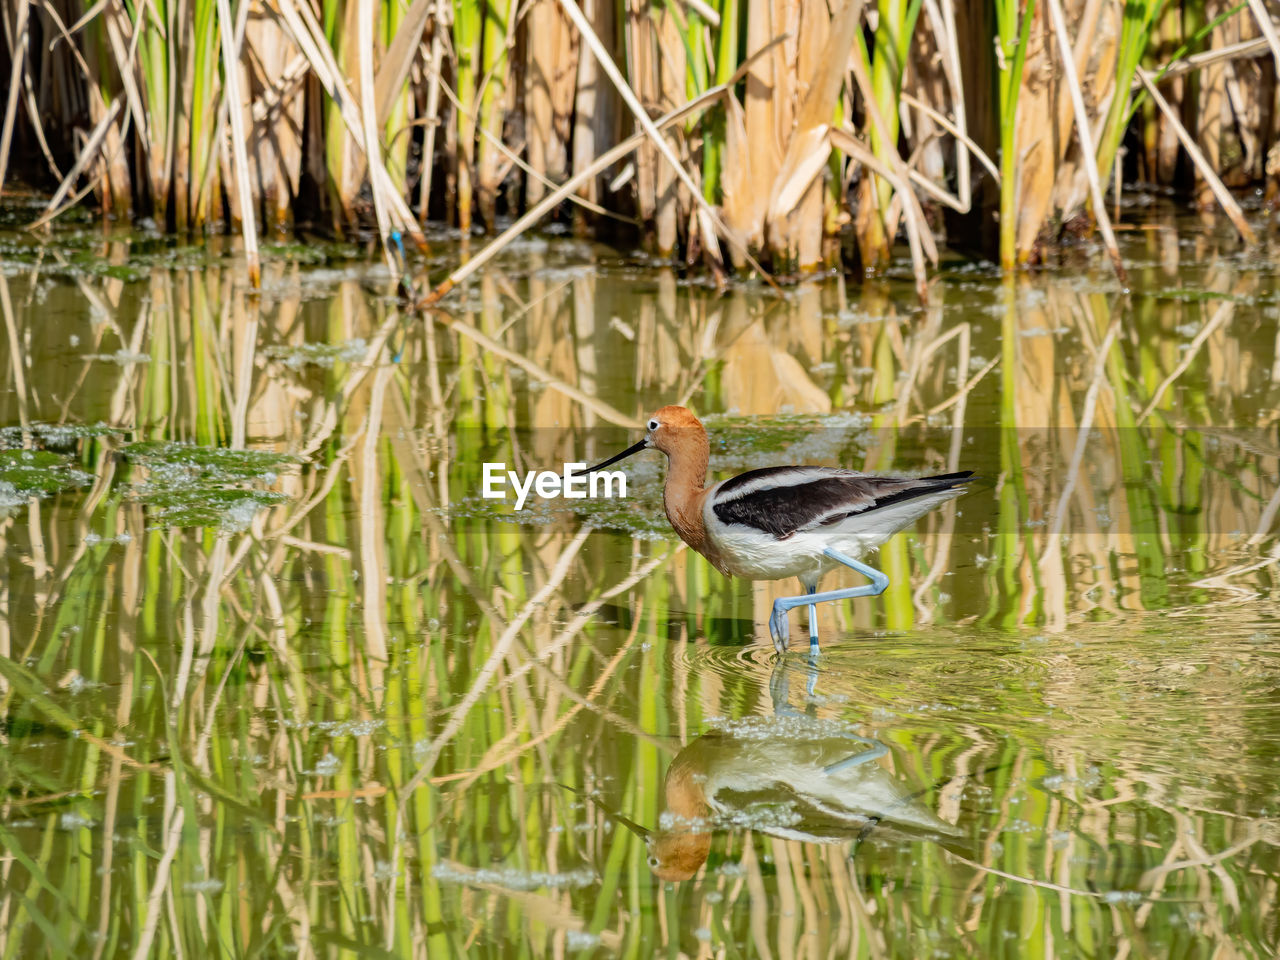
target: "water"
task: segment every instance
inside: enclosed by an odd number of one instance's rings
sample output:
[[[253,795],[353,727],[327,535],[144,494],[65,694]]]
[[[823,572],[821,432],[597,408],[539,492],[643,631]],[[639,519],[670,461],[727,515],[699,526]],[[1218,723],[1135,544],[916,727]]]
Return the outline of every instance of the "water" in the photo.
[[[44,248],[17,232],[1,235],[0,534],[0,956],[481,956],[1273,957],[1280,948],[1280,654],[1275,517],[1280,469],[1276,260],[1269,249],[1242,252],[1216,227],[1157,210],[1124,240],[1132,293],[1086,257],[1005,284],[985,265],[945,264],[927,307],[917,306],[907,272],[858,288],[827,277],[778,294],[758,282],[717,293],[637,255],[564,239],[522,241],[430,324],[402,314],[386,270],[339,246],[279,247],[267,260],[261,297],[247,295],[232,251],[138,235],[65,232]],[[769,603],[795,586],[729,582],[673,540],[660,512],[661,458],[633,457],[625,500],[484,500],[481,463],[523,472],[610,455],[638,436],[625,425],[661,403],[687,401],[708,418],[717,475],[783,461],[980,472],[979,489],[889,543],[878,558],[895,582],[885,597],[822,610],[823,657],[807,661],[801,611],[791,618],[795,650],[779,659],[764,629]],[[458,254],[440,240],[427,263],[436,274]]]

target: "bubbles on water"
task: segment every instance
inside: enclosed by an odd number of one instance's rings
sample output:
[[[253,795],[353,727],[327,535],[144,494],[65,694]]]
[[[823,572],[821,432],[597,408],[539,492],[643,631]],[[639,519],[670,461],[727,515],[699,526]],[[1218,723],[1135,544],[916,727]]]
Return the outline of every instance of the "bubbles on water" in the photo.
[[[342,767],[342,763],[339,757],[332,753],[328,753],[317,762],[314,769],[310,772],[319,776],[333,776],[340,772]]]
[[[1004,832],[1024,834],[1031,834],[1041,832],[1041,828],[1023,819],[1014,819],[1007,822],[1004,827]]]
[[[479,884],[491,885],[514,891],[525,892],[541,889],[578,889],[598,884],[599,877],[594,870],[583,868],[557,873],[534,871],[525,871],[513,868],[482,868],[471,870],[446,862],[436,863],[430,875],[439,882],[468,885]]]
[[[77,669],[73,669],[59,682],[59,686],[73,695],[78,695],[86,691],[104,686],[103,684],[86,678]]]
[[[135,352],[122,348],[110,354],[91,354],[85,355],[84,359],[92,361],[108,362],[123,366],[138,364],[151,363],[151,358],[149,354],[141,352]]]
[[[702,817],[685,817],[665,809],[659,816],[658,826],[661,831],[704,832],[711,830],[712,824],[709,819]]]
[[[803,822],[804,816],[796,809],[794,801],[787,801],[775,804],[754,804],[749,807],[731,809],[716,818],[717,826],[725,828],[737,828],[767,832],[794,827]]]
[[[223,533],[232,534],[243,532],[249,528],[258,512],[268,504],[259,503],[254,498],[245,498],[227,508],[218,525],[218,529]]]
[[[1116,905],[1136,905],[1140,903],[1144,900],[1143,894],[1137,891],[1127,891],[1113,890],[1103,894],[1102,898],[1105,903]]]
[[[84,537],[83,541],[86,545],[93,546],[101,544],[129,544],[132,540],[132,536],[127,532],[122,532],[114,536],[104,536],[91,532]]]
[[[0,481],[0,511],[13,508],[24,505],[27,501],[28,497],[19,493],[14,484],[6,481]]]
[[[864,324],[883,323],[886,319],[882,313],[850,308],[841,310],[834,316],[839,327],[845,329],[855,326]]]
[[[710,728],[730,735],[740,740],[770,742],[782,739],[813,739],[845,736],[851,732],[848,724],[837,720],[790,713],[771,717],[749,716],[738,719],[710,718],[707,723]]]
[[[566,932],[566,948],[571,951],[580,951],[593,949],[600,944],[601,940],[600,936],[591,932],[571,929]]]
[[[316,723],[316,728],[334,738],[350,736],[351,737],[366,737],[372,735],[385,726],[385,722],[380,719],[361,719],[363,720],[323,721]]]
[[[263,349],[263,354],[269,358],[277,360],[290,369],[297,371],[309,366],[330,369],[338,362],[355,362],[364,358],[369,348],[364,338],[354,338],[337,343],[306,343],[287,345],[272,345]]]

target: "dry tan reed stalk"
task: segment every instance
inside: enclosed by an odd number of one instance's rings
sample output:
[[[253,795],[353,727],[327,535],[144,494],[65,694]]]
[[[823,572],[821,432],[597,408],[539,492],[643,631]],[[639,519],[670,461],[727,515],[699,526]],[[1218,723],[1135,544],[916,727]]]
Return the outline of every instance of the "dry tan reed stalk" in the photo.
[[[554,0],[533,0],[525,20],[526,44],[524,116],[529,165],[541,176],[557,182],[564,177],[567,166],[567,145],[577,69],[577,45],[570,25]],[[543,182],[536,181],[526,184],[527,203],[537,203],[544,195]]]
[[[1244,40],[1219,48],[1191,55],[1176,62],[1168,63],[1153,74],[1153,79],[1157,78],[1161,81],[1199,70],[1216,63],[1255,58],[1270,50],[1270,44],[1265,37]],[[1135,78],[1131,85],[1131,90],[1142,90],[1144,85],[1141,78]]]
[[[1091,192],[1094,210],[1107,252],[1122,284],[1127,282],[1127,277],[1106,209],[1099,178],[1096,155],[1090,124],[1090,119],[1085,108],[1075,65],[1075,56],[1068,37],[1060,0],[1047,0],[1061,59],[1061,65],[1075,115],[1077,133]]]
[[[520,21],[528,7],[515,0],[492,0],[486,4],[481,43],[483,55],[482,67],[484,71],[477,86],[476,131],[480,135],[476,144],[475,187],[482,222],[487,229],[492,229],[496,216],[498,194],[512,163],[500,158],[493,141],[501,141],[505,119],[515,87],[514,83],[517,66],[512,56]]]
[[[363,110],[346,92],[345,82],[323,32],[307,4],[288,0],[281,0],[275,8],[285,28],[306,58],[329,98],[338,108],[342,121],[355,143],[367,145]],[[391,180],[379,149],[364,154],[373,193],[380,194],[386,206],[389,226],[402,232],[420,246],[425,246],[425,236],[404,199]]]
[[[545,197],[471,259],[456,269],[416,304],[419,309],[433,307],[457,285],[494,258],[504,248],[531,227],[566,196],[646,141],[648,135],[640,132],[595,158],[591,164],[576,173],[553,193]],[[747,58],[727,83],[710,88],[703,94],[676,110],[658,119],[657,124],[662,129],[706,108],[733,88],[754,62],[781,41],[780,36]]]
[[[828,134],[836,147],[849,154],[869,169],[884,177],[895,190],[895,195],[902,202],[917,291],[922,301],[927,301],[927,280],[924,261],[925,243],[929,246],[931,260],[937,262],[937,253],[931,233],[927,229],[918,201],[910,187],[910,176],[902,177],[900,171],[883,165],[868,148],[849,131],[834,127]],[[874,109],[873,103],[868,102],[869,109]]]
[[[773,0],[749,0],[741,15],[746,17],[747,49],[760,49],[773,37],[787,32],[788,41],[777,47],[771,55],[757,59],[747,74],[743,102],[740,108],[733,96],[726,103],[726,168],[723,184],[725,218],[752,249],[764,249],[767,208],[783,158],[790,117],[781,116],[791,105],[793,80],[787,66],[794,44],[795,21],[802,15],[803,7],[799,3],[784,12]],[[741,268],[740,256],[733,249],[734,265]]]
[[[356,13],[362,129],[365,154],[369,168],[369,176],[374,186],[372,193],[374,207],[384,261],[394,274],[397,268],[387,240],[392,230],[385,194],[377,186],[378,175],[374,168],[382,163],[381,146],[378,133],[378,114],[375,99],[373,59],[375,55],[374,42],[374,0],[358,0]],[[385,182],[396,196],[400,195],[392,184],[383,167]]]
[[[98,152],[119,112],[121,103],[118,99],[110,107],[105,115],[101,118],[82,149],[76,161],[50,200],[43,214],[29,226],[31,230],[45,225],[63,211],[59,206],[69,192],[75,181],[80,175],[98,156]]]
[[[375,86],[376,122],[377,127],[384,127],[390,118],[396,96],[404,87],[409,77],[411,68],[419,50],[421,39],[441,0],[414,0],[398,24],[394,39],[382,57],[377,70]],[[438,23],[432,37],[435,41],[439,27]]]
[[[261,284],[261,278],[255,214],[250,185],[250,171],[248,162],[240,86],[239,49],[235,34],[235,23],[231,16],[229,0],[217,0],[218,27],[220,35],[228,111],[242,233],[251,287],[258,289]]]
[[[639,101],[631,87],[623,77],[609,53],[585,16],[572,0],[558,0],[562,9],[578,30],[580,36],[592,53],[601,68],[609,78],[649,140],[669,164],[676,175],[689,191],[694,201],[721,230],[729,243],[742,245],[742,241],[736,237],[711,209],[701,195],[701,191]],[[767,273],[758,264],[753,262],[744,247],[744,255],[761,274]],[[717,246],[709,251],[716,261],[722,260]]]
[[[830,127],[845,75],[845,68],[861,19],[861,3],[847,0],[830,23],[827,39],[819,55],[817,69],[807,74],[810,82],[800,107],[783,159],[773,182],[766,217],[771,234],[778,234],[791,258],[799,258],[799,267],[806,270],[820,261],[820,249],[815,251],[811,242],[805,253],[801,252],[801,240],[790,234],[797,225],[787,223],[799,210],[802,201],[826,165],[831,150]],[[819,242],[821,218],[800,218],[812,226],[817,225]]]
[[[1214,171],[1212,166],[1188,133],[1178,117],[1152,81],[1146,70],[1139,66],[1136,71],[1151,97],[1174,131],[1225,213],[1231,220],[1245,243],[1254,245],[1256,236],[1244,217],[1239,206]]]
[[[982,148],[958,126],[937,110],[905,91],[901,96],[902,101],[926,114],[967,149],[965,153],[972,153],[992,176],[994,182],[998,185],[1000,181],[1000,173],[998,167]],[[957,196],[947,202],[960,212],[966,212],[971,199],[969,189],[958,183]],[[962,204],[966,209],[961,209]]]
[[[120,0],[105,0],[103,12],[99,16],[108,41],[130,113],[144,149],[150,149],[148,130],[150,122],[137,86],[134,63],[137,42],[141,34],[131,28],[132,40],[127,50],[121,30],[121,21],[128,26],[129,22]]]
[[[297,50],[275,19],[254,16],[246,25],[244,47],[248,54],[242,61],[245,85],[253,105],[247,111],[251,125],[249,135],[249,154],[255,158],[256,200],[261,201],[265,230],[284,231],[293,221],[293,207],[300,181],[305,101],[305,77],[309,69],[307,61]]]
[[[909,187],[910,171],[896,150],[889,150],[889,158],[894,174],[895,187],[896,195],[900,200],[907,230],[918,294],[922,300],[927,300],[927,280],[924,263],[924,251],[928,249],[930,261],[937,263],[937,250],[917,199]],[[857,85],[862,95],[867,113],[883,140],[890,141],[889,128],[877,105],[866,63],[859,50],[855,49],[855,55],[849,58]],[[872,154],[847,131],[842,131],[853,142],[849,145],[859,153],[864,165]],[[863,0],[847,0],[861,7]],[[838,131],[832,130],[833,138]]]
[[[604,80],[600,63],[596,58],[587,54],[580,41],[577,61],[573,105],[573,126],[570,138],[572,149],[571,169],[576,173],[588,167],[608,142],[612,143],[616,138],[620,120],[616,95]],[[581,0],[586,14],[608,36],[614,36],[614,4],[608,0]],[[590,199],[599,199],[597,180],[589,179],[583,183],[583,191]],[[576,36],[581,37],[575,27],[573,31]]]
[[[1277,69],[1280,70],[1280,40],[1270,13],[1262,0],[1248,0],[1250,9],[1261,32],[1275,59]]]
[[[934,117],[936,121],[956,137],[957,192],[966,213],[971,204],[971,177],[969,153],[973,152],[982,160],[994,167],[981,151],[973,151],[973,144],[968,135],[968,126],[963,83],[963,73],[960,62],[960,46],[955,19],[954,0],[941,0],[941,19],[943,28],[938,42],[943,50],[943,61],[951,91],[955,123],[954,127],[940,117]],[[927,0],[926,5],[931,21],[937,16],[934,12],[934,0]],[[934,30],[937,35],[938,30],[935,22]]]
[[[418,215],[420,220],[425,221],[428,214],[435,160],[435,144],[439,119],[439,96],[443,82],[441,71],[443,66],[445,21],[440,3],[436,2],[433,7],[435,14],[430,52],[428,89],[427,94],[423,153],[423,171],[421,180]]]
[[[510,164],[526,172],[537,184],[556,190],[557,185],[542,175],[503,143],[501,139],[491,131],[479,126],[478,132],[493,145],[495,149],[506,157]],[[600,216],[630,225],[637,225],[639,221],[615,212],[574,193],[569,193],[564,199]],[[445,95],[455,110],[461,112],[465,109],[449,86],[442,81],[438,87]]]
[[[684,88],[685,55],[675,18],[669,10],[651,11],[646,4],[632,1],[629,5],[628,29],[631,36],[629,72],[635,78],[637,96],[657,112],[666,113],[686,100]],[[670,166],[659,162],[654,146],[642,145],[635,158],[637,207],[640,221],[653,226],[658,254],[668,258],[676,247],[680,217],[680,193]]]
[[[12,62],[9,94],[6,102],[3,124],[0,128],[0,195],[2,195],[9,159],[22,74],[29,41],[27,25],[30,0],[16,0],[17,8],[13,33],[10,38],[10,54]]]
[[[24,448],[29,448],[31,442],[25,368],[28,357],[27,352],[23,350],[12,305],[7,278],[0,272],[0,309],[3,313],[9,344],[11,369],[18,410],[19,422],[22,429]]]

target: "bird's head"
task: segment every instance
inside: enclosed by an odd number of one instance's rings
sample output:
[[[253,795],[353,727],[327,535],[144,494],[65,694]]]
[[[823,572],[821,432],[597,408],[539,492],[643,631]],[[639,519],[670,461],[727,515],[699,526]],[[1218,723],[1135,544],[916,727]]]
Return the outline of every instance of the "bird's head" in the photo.
[[[691,442],[705,442],[706,432],[702,424],[692,412],[683,406],[669,405],[661,408],[650,415],[646,422],[645,445],[659,450],[669,455],[678,448]]]
[[[689,825],[670,830],[656,831],[647,838],[648,864],[654,875],[665,881],[679,882],[691,879],[707,860],[711,848],[712,834],[709,829],[699,829]]]
[[[685,447],[695,450],[700,449],[705,450],[707,439],[705,428],[695,415],[684,406],[668,405],[657,410],[647,418],[645,435],[640,441],[618,454],[581,472],[585,474],[600,470],[645,449],[654,448],[670,456],[677,450]]]

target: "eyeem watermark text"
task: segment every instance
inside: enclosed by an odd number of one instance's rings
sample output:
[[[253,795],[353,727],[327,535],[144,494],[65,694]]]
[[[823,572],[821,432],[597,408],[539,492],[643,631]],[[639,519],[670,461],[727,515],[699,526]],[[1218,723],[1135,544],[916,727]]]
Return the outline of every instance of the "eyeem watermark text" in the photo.
[[[543,499],[562,497],[573,499],[626,497],[626,474],[621,471],[600,471],[589,474],[579,473],[588,465],[584,463],[567,463],[560,474],[553,471],[529,471],[522,480],[516,472],[507,470],[505,462],[485,462],[483,468],[482,497],[486,499],[506,499],[508,482],[516,494],[515,510],[520,511],[531,492]]]

